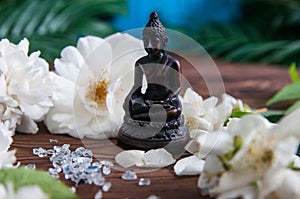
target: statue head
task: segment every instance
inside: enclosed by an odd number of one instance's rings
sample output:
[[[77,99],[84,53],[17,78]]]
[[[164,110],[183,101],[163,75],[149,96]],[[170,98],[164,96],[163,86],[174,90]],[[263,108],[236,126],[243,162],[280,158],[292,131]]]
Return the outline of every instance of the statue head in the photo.
[[[152,12],[150,16],[150,18],[143,31],[143,37],[144,47],[147,53],[151,55],[153,55],[159,52],[165,48],[167,44],[168,40],[168,38],[166,34],[166,31],[164,27],[160,21],[156,12]]]

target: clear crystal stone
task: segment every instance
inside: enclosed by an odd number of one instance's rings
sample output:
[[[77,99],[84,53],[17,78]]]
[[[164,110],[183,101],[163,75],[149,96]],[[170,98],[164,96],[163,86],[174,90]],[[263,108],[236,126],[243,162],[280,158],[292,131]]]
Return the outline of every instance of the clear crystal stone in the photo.
[[[76,193],[76,189],[73,185],[70,189],[70,190],[72,193]]]
[[[66,155],[70,153],[70,148],[69,150],[70,145],[69,144],[65,144],[61,146],[54,146],[53,149],[58,153],[64,155]]]
[[[54,168],[49,168],[48,171],[50,175],[54,174],[58,174],[60,172],[56,172],[58,171]]]
[[[59,179],[59,175],[57,174],[52,174],[51,176],[56,179]]]
[[[104,177],[99,175],[100,176],[95,176],[93,180],[93,183],[98,186],[103,186],[105,182],[105,178]]]
[[[64,178],[65,176],[65,179],[69,180],[67,179],[71,179],[71,175],[67,174],[65,174]]]
[[[54,170],[58,173],[60,173],[62,171],[61,167],[55,167]]]
[[[54,146],[53,148],[56,152],[60,152],[62,147],[60,146]]]
[[[99,167],[96,165],[91,165],[90,167],[89,165],[87,169],[90,171],[95,171],[99,170]]]
[[[137,178],[137,176],[135,172],[129,171],[125,171],[125,172],[122,176],[121,178],[124,180],[130,181],[131,180],[136,180]]]
[[[147,186],[151,184],[151,183],[150,179],[146,178],[141,178],[138,183],[139,186]]]
[[[105,165],[104,165],[102,169],[103,174],[105,175],[109,175],[111,172],[111,168],[109,166]]]
[[[93,161],[92,166],[96,166],[100,168],[103,166],[100,162],[94,162]]]
[[[94,199],[102,199],[103,195],[102,191],[100,190],[95,194]]]
[[[62,169],[64,173],[71,173],[73,169],[72,165],[66,164],[64,165],[63,165]]]
[[[105,179],[102,174],[102,173],[106,175],[110,174],[113,163],[109,161],[103,160],[99,162],[93,162],[93,155],[91,151],[83,147],[79,147],[73,151],[70,150],[70,144],[64,144],[61,146],[53,146],[53,149],[49,149],[37,148],[33,149],[33,153],[41,157],[51,155],[50,160],[54,168],[49,168],[48,171],[51,176],[55,178],[59,178],[59,173],[63,172],[65,179],[68,179],[74,182],[76,186],[81,183],[94,184],[98,186],[104,186],[104,190],[109,190],[111,183],[105,183]]]
[[[38,149],[37,148],[33,148],[33,154],[36,155],[38,154]]]
[[[56,152],[52,149],[49,149],[46,151],[48,155],[52,155]]]
[[[49,142],[52,143],[58,143],[58,140],[54,139],[49,139]]]
[[[47,151],[43,148],[41,147],[37,148],[34,148],[33,150],[33,154],[36,155],[41,158],[44,157],[48,156],[47,155]]]
[[[78,148],[74,151],[77,155],[85,157],[92,157],[93,155],[92,151],[87,149],[83,147],[80,147]]]
[[[34,169],[32,170],[36,169],[36,165],[34,164],[28,164],[24,166],[25,168],[30,169]]]
[[[105,183],[102,187],[102,189],[104,192],[108,192],[112,185],[112,183],[110,182]]]
[[[70,144],[63,144],[62,147],[64,149],[69,149],[70,148]]]
[[[111,167],[115,165],[110,161],[105,160],[101,160],[99,163],[104,166]]]
[[[146,198],[148,199],[160,199],[158,196],[154,195],[150,195],[150,196]]]
[[[56,179],[59,179],[59,175],[56,171],[55,172],[53,168],[49,168],[49,170],[48,171],[51,176]]]

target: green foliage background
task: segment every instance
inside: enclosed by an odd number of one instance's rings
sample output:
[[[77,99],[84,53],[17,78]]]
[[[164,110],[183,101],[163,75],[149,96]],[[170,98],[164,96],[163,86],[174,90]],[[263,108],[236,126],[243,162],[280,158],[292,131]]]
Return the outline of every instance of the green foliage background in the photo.
[[[51,63],[55,57],[59,57],[59,54],[62,48],[68,45],[75,45],[78,37],[86,35],[105,36],[116,31],[109,23],[109,20],[113,15],[126,14],[126,0],[5,0],[0,1],[0,38],[7,38],[12,42],[17,43],[26,36],[30,41],[30,51],[40,50],[42,53],[42,57],[47,59]]]
[[[288,66],[292,62],[300,63],[300,23],[300,0],[240,0],[241,8],[241,17],[229,24],[219,23],[210,23],[202,27],[200,32],[186,32],[193,37],[214,57],[237,62],[261,62],[284,65]],[[75,45],[78,37],[86,35],[94,35],[103,37],[116,31],[110,23],[110,19],[115,16],[127,13],[126,4],[126,0],[0,0],[0,38],[6,38],[15,43],[26,37],[30,40],[31,44],[30,51],[42,50],[42,57],[46,58],[50,63],[58,56],[62,48],[68,45]],[[201,14],[195,17],[201,18]],[[188,31],[183,29],[178,29],[181,31]],[[190,22],[194,25],[198,24]]]
[[[300,63],[300,57],[300,1],[298,0],[241,0],[241,18],[229,24],[223,24],[217,23],[213,24],[209,24],[202,29],[199,33],[195,35],[196,38],[212,56],[227,60],[239,62],[260,62],[284,65],[288,66],[293,62]]]

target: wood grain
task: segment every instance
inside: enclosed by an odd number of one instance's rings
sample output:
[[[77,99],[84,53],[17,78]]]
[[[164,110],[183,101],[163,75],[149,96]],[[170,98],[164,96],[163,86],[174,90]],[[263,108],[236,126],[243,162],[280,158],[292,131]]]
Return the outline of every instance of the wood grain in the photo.
[[[242,100],[251,106],[257,108],[263,107],[266,101],[285,85],[290,82],[288,76],[287,69],[280,68],[272,66],[263,65],[222,63],[217,61],[217,65],[222,77],[226,92]],[[208,198],[202,196],[200,191],[197,187],[198,176],[186,177],[179,177],[174,174],[172,166],[162,169],[140,173],[138,170],[138,178],[151,178],[151,186],[141,187],[137,185],[138,181],[124,181],[120,178],[124,171],[120,167],[116,166],[111,175],[107,176],[106,180],[113,183],[110,191],[104,194],[104,198],[146,198],[154,193],[161,198]],[[17,159],[23,165],[31,163],[36,164],[37,169],[47,171],[51,165],[48,158],[39,158],[32,154],[32,149],[38,147],[51,148],[55,145],[70,144],[72,149],[76,148],[80,146],[84,146],[93,151],[95,155],[95,159],[99,159],[113,160],[115,155],[123,149],[116,147],[116,139],[106,140],[88,140],[90,139],[81,140],[64,135],[55,135],[49,134],[43,124],[39,124],[40,131],[35,135],[16,134],[11,148],[17,150]],[[201,76],[197,74],[194,68],[184,62],[183,73],[195,90],[205,97],[209,96],[209,92]],[[94,198],[95,193],[99,190],[99,187],[92,185],[79,185],[77,189],[77,193],[80,198]],[[62,175],[60,178],[67,186],[73,186],[72,181],[64,180]],[[55,144],[49,142],[49,139],[57,139],[59,142]]]

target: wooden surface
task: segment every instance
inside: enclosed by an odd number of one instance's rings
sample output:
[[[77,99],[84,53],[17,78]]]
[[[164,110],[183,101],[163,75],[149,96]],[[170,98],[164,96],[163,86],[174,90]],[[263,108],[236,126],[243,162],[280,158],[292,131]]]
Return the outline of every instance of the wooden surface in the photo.
[[[221,63],[217,62],[218,67],[224,81],[226,92],[236,97],[241,99],[246,103],[255,108],[259,108],[264,107],[265,102],[277,91],[290,81],[288,77],[287,69],[254,64],[248,65],[240,65],[228,63]],[[149,172],[138,173],[138,178],[145,177],[151,179],[151,185],[143,187],[137,186],[138,180],[126,182],[121,179],[123,172],[120,167],[115,167],[111,175],[107,176],[106,180],[112,183],[112,187],[109,192],[104,193],[104,198],[146,198],[153,193],[161,198],[208,198],[202,196],[200,191],[197,187],[198,176],[188,177],[178,177],[174,175],[172,164],[170,167]],[[53,135],[48,133],[44,125],[40,124],[40,131],[35,135],[16,134],[11,149],[17,149],[17,160],[23,165],[31,163],[36,164],[37,169],[47,171],[51,165],[48,158],[39,158],[32,154],[32,149],[38,147],[51,148],[55,145],[61,145],[65,143],[70,144],[72,149],[83,146],[93,151],[96,159],[100,159],[113,160],[114,156],[122,150],[115,146],[116,140],[80,140],[64,135]],[[195,70],[191,67],[183,67],[183,75],[189,80],[194,89],[204,96],[210,95],[201,77],[197,77]],[[79,185],[77,189],[77,193],[80,198],[94,198],[95,193],[99,190],[99,187],[92,185]],[[73,186],[72,182],[63,179],[63,175],[59,178],[68,186]],[[57,139],[59,142],[55,144],[49,142],[49,139]]]

